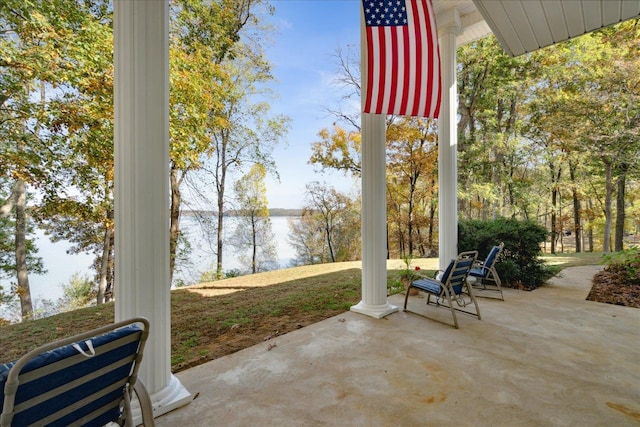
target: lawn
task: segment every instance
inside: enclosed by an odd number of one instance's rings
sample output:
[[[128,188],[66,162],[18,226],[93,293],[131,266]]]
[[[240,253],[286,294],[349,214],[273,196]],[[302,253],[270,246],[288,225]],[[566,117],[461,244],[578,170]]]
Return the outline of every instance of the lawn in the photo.
[[[352,262],[299,267],[228,279],[175,290],[171,294],[172,371],[177,372],[234,352],[347,311],[361,300],[361,271],[359,262]],[[77,310],[30,322],[0,327],[0,362],[13,360],[38,345],[112,322],[114,318],[114,304],[110,303],[101,306]],[[569,266],[600,264],[602,258],[601,254],[563,254],[544,257],[545,261],[559,270]],[[397,277],[404,264],[395,260],[388,263],[388,286],[390,293],[403,292],[402,288],[397,286]],[[436,259],[415,259],[411,266],[420,266],[424,273],[437,268]]]

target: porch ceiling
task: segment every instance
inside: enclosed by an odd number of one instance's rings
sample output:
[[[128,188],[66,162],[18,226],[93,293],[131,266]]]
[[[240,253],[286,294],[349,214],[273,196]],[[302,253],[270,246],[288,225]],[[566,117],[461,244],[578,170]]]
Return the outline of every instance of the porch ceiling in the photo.
[[[457,7],[461,23],[461,32],[457,39],[458,45],[469,42],[487,35],[492,31],[507,53],[512,56],[516,56],[558,43],[619,22],[640,17],[640,0],[435,0],[433,4],[436,16],[442,16]]]

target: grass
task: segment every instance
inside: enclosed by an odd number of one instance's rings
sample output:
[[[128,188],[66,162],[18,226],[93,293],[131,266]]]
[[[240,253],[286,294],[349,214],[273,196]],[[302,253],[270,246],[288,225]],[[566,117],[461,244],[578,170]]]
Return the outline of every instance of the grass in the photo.
[[[584,265],[598,265],[603,263],[603,254],[600,252],[592,252],[588,253],[583,253],[546,254],[546,255],[542,257],[546,264],[554,275],[565,268]]]
[[[234,352],[347,311],[361,300],[361,262],[352,262],[299,267],[228,279],[176,290],[171,292],[171,369],[176,372]],[[110,303],[97,307],[92,307],[29,322],[0,327],[0,361],[14,360],[38,345],[103,325],[114,321],[114,305]],[[545,262],[559,270],[571,266],[600,264],[602,258],[601,254],[563,254],[544,256]],[[392,260],[387,263],[388,274],[387,285],[390,294],[404,292],[397,278],[404,266],[401,260]],[[429,274],[437,268],[437,259],[414,259],[411,267],[420,266],[423,274]]]

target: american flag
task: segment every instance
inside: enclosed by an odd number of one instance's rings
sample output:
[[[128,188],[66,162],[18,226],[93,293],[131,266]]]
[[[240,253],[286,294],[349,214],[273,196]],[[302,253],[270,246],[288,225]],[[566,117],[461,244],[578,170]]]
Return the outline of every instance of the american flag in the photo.
[[[391,114],[438,118],[441,100],[441,87],[440,62],[436,24],[432,8],[431,0],[363,0],[364,15],[366,28],[367,77],[366,96],[362,112],[377,114]]]

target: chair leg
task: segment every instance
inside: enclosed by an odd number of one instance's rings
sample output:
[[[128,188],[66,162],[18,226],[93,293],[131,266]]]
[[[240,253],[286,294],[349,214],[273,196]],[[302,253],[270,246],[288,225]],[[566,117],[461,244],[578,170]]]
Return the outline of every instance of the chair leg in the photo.
[[[473,292],[472,286],[469,286],[467,283],[467,293],[468,291],[470,297],[474,304],[478,320],[481,320],[481,317],[479,307],[477,303],[477,301]]]
[[[404,306],[404,310],[406,310],[407,306],[408,299],[411,287],[411,283],[407,288],[406,290],[405,297]]]
[[[501,282],[499,277],[494,269],[490,269],[485,278],[480,278],[471,286],[475,289],[482,291],[493,292],[498,292],[500,297],[494,298],[504,301],[504,298],[501,286]],[[480,297],[493,298],[483,293],[478,296]]]
[[[443,288],[444,292],[444,296],[446,297],[448,304],[450,310],[453,318],[454,323],[454,327],[457,329],[459,328],[458,325],[457,317],[455,312],[455,308],[453,306],[453,302],[449,293],[446,287]]]
[[[492,268],[490,272],[492,279],[496,285],[497,289],[500,294],[501,300],[505,301],[504,300],[504,298],[501,286],[501,281],[498,275],[496,270],[492,266]]]

